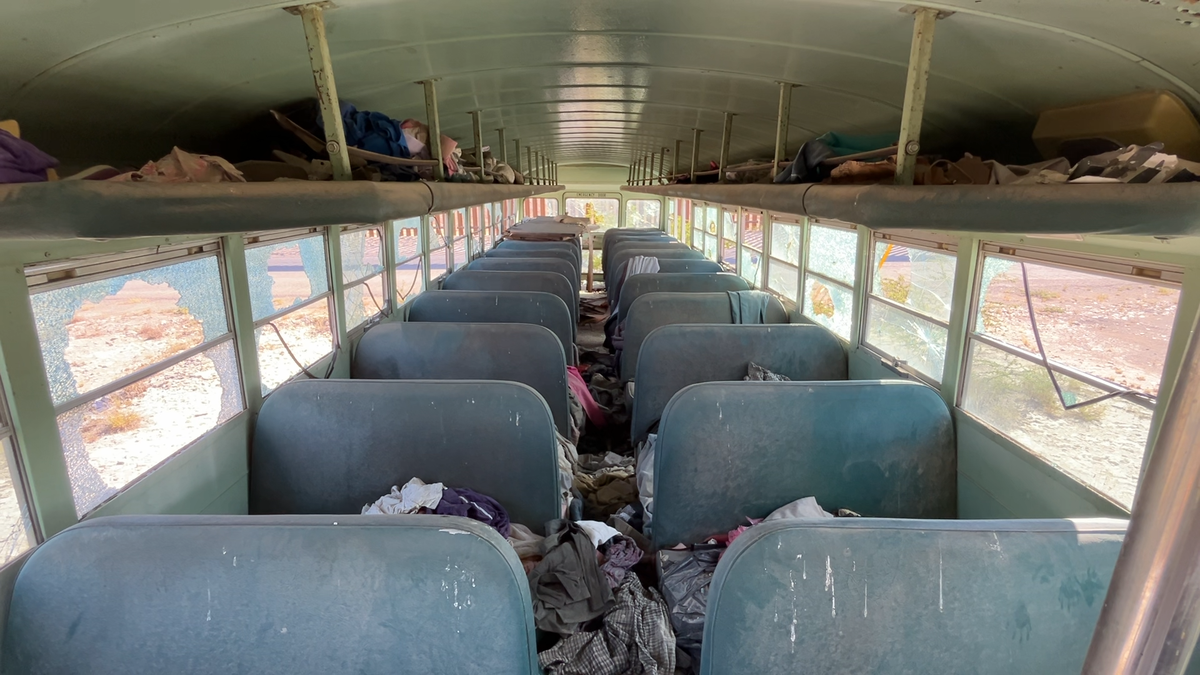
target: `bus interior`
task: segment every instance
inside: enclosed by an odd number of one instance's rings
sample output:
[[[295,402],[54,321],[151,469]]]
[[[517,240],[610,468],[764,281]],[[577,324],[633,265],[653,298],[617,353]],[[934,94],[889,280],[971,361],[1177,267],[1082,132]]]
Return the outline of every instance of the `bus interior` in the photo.
[[[744,0],[444,2],[217,0],[13,0],[0,13],[0,673],[419,673],[589,675],[921,673],[1143,675],[1200,674],[1200,347],[1193,338],[1200,311],[1200,7],[1195,0]]]

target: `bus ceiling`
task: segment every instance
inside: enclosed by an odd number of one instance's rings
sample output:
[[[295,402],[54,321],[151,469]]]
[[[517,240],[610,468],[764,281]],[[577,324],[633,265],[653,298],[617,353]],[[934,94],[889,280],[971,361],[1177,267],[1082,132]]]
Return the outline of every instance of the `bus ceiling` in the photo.
[[[1186,0],[1062,0],[1050,2],[950,0],[913,7],[900,0],[759,0],[731,4],[714,0],[586,3],[535,1],[400,3],[382,0],[343,0],[319,5],[327,50],[306,48],[319,34],[283,10],[298,3],[224,0],[90,3],[51,0],[6,6],[0,50],[0,119],[20,119],[27,138],[74,169],[98,163],[137,166],[178,146],[197,152],[219,153],[233,146],[265,111],[313,96],[314,73],[336,73],[339,100],[401,120],[429,117],[423,83],[436,83],[442,133],[470,147],[479,128],[485,145],[495,144],[500,129],[532,152],[537,163],[628,165],[657,153],[659,166],[699,128],[707,132],[701,160],[736,162],[776,156],[780,82],[789,85],[789,117],[782,135],[794,142],[832,130],[854,133],[894,132],[936,150],[953,148],[1012,162],[1034,155],[1029,132],[1042,111],[1147,90],[1167,90],[1192,109],[1200,105],[1200,77],[1193,59],[1200,9]]]

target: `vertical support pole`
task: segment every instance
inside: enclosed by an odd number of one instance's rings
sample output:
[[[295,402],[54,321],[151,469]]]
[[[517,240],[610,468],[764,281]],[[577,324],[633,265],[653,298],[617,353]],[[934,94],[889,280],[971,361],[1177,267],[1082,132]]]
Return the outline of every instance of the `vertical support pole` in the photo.
[[[352,180],[352,174],[330,54],[327,41],[322,7],[316,3],[299,7],[299,13],[302,20],[313,78],[322,115],[327,151],[329,155],[335,180]]]
[[[651,153],[647,169],[646,175],[647,179],[646,184],[648,185],[653,184],[655,173],[655,164],[659,157],[658,153]]]
[[[432,157],[437,163],[434,167],[433,176],[435,181],[442,181],[446,180],[445,167],[445,159],[442,151],[440,123],[435,83],[436,79],[429,79],[418,83],[423,85],[426,109],[426,115],[429,134],[429,145]]]
[[[534,168],[535,166],[533,160],[533,151],[531,147],[527,146],[526,149],[526,170],[524,173],[526,180],[526,184],[534,184],[533,179]]]
[[[786,160],[792,91],[794,84],[779,81],[780,89],[775,150],[771,175],[772,179],[779,173],[781,162]]]
[[[672,182],[681,173],[680,165],[683,141],[681,140],[676,140],[675,145],[673,159],[673,168],[671,178],[667,182]]]
[[[1193,323],[1191,337],[1161,428],[1136,497],[1128,528],[1082,671],[1086,675],[1138,675],[1183,673],[1194,648],[1200,626],[1200,610],[1196,601],[1196,562],[1200,555],[1200,455],[1195,451],[1196,439],[1200,437],[1200,338]]]
[[[700,142],[701,135],[703,131],[701,129],[693,128],[693,138],[690,171],[690,183],[695,185],[696,181],[697,166],[699,161]]]
[[[633,179],[634,163],[632,160],[628,167],[627,185],[633,186]]]
[[[496,159],[501,162],[507,165],[508,163],[507,148],[505,136],[505,128],[497,128],[498,138],[498,145],[500,152]]]
[[[644,175],[645,157],[641,157],[638,161],[636,179],[635,178],[636,184],[641,185],[643,182]]]
[[[520,139],[514,139],[514,163],[511,165],[514,171],[521,172],[521,143]]]
[[[475,147],[475,156],[477,165],[481,168],[480,178],[486,178],[486,174],[483,170],[484,166],[484,150],[481,125],[481,111],[471,111],[472,122],[473,140]]]
[[[914,28],[907,75],[907,80],[898,147],[898,153],[895,183],[899,185],[912,185],[914,181],[916,162],[920,149],[920,138],[936,23],[940,13],[935,9],[920,7],[915,10]]]
[[[726,177],[725,172],[728,165],[733,120],[734,114],[727,111],[725,114],[721,149],[719,157],[719,183],[726,183]]]
[[[665,160],[670,151],[669,147],[662,147],[660,157],[659,171],[656,177],[659,183],[664,183],[666,182],[664,178],[666,173],[665,164]]]

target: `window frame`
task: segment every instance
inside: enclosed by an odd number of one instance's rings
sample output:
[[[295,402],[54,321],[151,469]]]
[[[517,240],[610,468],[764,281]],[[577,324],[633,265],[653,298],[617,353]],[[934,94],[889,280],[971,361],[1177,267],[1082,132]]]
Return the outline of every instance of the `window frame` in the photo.
[[[811,255],[812,228],[817,227],[829,229],[848,231],[854,234],[857,240],[860,229],[858,225],[842,221],[806,218],[803,224],[801,245],[802,259],[799,269],[798,300],[798,313],[812,321],[818,321],[808,313],[810,300],[804,292],[810,275],[822,284],[836,287],[851,294],[851,297],[857,300],[857,289],[853,281],[849,284],[843,281],[837,280],[824,273],[813,270],[810,265]],[[849,345],[855,333],[854,324],[857,319],[852,308],[849,336],[838,335],[836,331],[829,329],[837,338]],[[861,263],[857,242],[855,248],[855,270]]]
[[[427,215],[422,220],[425,230],[426,238],[424,242],[422,253],[425,257],[426,281],[426,288],[453,272],[453,216],[453,211],[443,211]],[[434,254],[440,251],[445,251],[446,270],[435,278],[432,264]],[[441,245],[436,247],[430,245],[428,239],[437,236],[435,227],[435,223],[440,217],[444,219],[443,233],[440,237]],[[409,257],[405,262],[412,261]]]
[[[767,241],[769,233],[764,225],[771,222],[769,212],[761,209],[754,209],[742,207],[739,211],[738,217],[737,266],[737,273],[749,282],[756,289],[765,289],[766,285],[764,279],[769,262],[767,253],[768,245]],[[759,254],[760,261],[757,279],[752,281],[745,276],[742,268],[743,254],[746,249]],[[747,220],[752,216],[757,216],[763,232],[763,240],[758,249],[746,243]]]
[[[4,441],[8,440],[8,446],[11,450],[11,455],[7,457],[9,473],[13,484],[14,495],[18,502],[18,508],[27,520],[32,541],[27,541],[27,547],[6,561],[0,562],[0,570],[19,559],[45,541],[45,536],[38,518],[36,506],[27,478],[27,473],[21,451],[21,447],[5,391],[5,386],[0,386],[0,452],[4,452]]]
[[[806,258],[806,245],[808,240],[807,219],[801,216],[765,211],[763,217],[767,224],[764,233],[763,253],[764,263],[762,273],[762,288],[784,301],[795,303],[798,311],[802,308],[804,265]],[[800,238],[799,261],[794,263],[775,255],[773,243],[773,230],[776,223],[799,228]],[[772,262],[796,268],[797,274],[797,298],[793,299],[786,296],[782,291],[770,287],[770,267]]]
[[[941,236],[935,233],[901,234],[877,231],[871,231],[860,320],[860,345],[873,355],[878,357],[891,368],[940,389],[945,376],[946,360],[951,356],[948,351],[952,330],[949,316],[945,319],[927,315],[900,303],[874,293],[875,280],[880,271],[875,263],[877,244],[885,243],[902,245],[910,250],[914,248],[926,252],[947,255],[954,258],[957,271],[958,242],[952,237]],[[936,377],[925,373],[881,347],[870,342],[871,310],[872,301],[911,317],[934,325],[945,331],[947,335],[942,373]],[[955,304],[955,298],[950,297],[951,312]]]
[[[341,264],[343,304],[347,292],[359,286],[365,286],[376,277],[381,277],[382,298],[377,299],[383,306],[376,312],[368,316],[361,322],[351,327],[348,323],[350,310],[346,310],[347,334],[356,334],[377,323],[392,313],[392,303],[393,291],[389,278],[394,276],[388,274],[387,247],[394,244],[388,241],[387,230],[384,224],[343,225],[338,233],[339,239],[344,235],[364,231],[375,230],[380,238],[380,271],[346,283],[345,263],[344,256]]]
[[[329,239],[332,234],[332,227],[312,227],[301,230],[273,231],[262,233],[251,233],[244,236],[244,254],[252,249],[311,238],[315,235],[321,235],[325,262],[324,268],[327,281],[327,290],[301,303],[287,307],[260,319],[254,319],[251,328],[252,335],[257,336],[259,329],[279,318],[314,305],[322,299],[326,301],[330,323],[331,341],[331,350],[300,369],[268,392],[264,391],[260,394],[264,400],[282,386],[305,374],[306,370],[328,358],[335,361],[343,346],[338,325],[333,278],[332,262],[329,250]],[[261,378],[261,362],[259,362],[260,375],[259,380],[260,391],[265,386]],[[259,359],[257,338],[255,338],[255,360]]]

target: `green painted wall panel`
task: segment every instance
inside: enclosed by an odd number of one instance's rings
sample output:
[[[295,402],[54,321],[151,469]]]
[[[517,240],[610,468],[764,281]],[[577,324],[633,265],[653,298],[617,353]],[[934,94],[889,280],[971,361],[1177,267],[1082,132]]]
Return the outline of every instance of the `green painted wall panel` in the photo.
[[[1002,504],[971,478],[960,471],[958,475],[958,513],[960,519],[1013,519],[1017,516]]]

